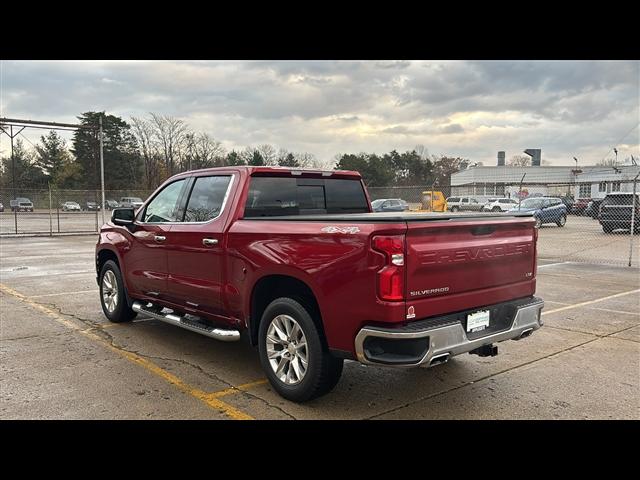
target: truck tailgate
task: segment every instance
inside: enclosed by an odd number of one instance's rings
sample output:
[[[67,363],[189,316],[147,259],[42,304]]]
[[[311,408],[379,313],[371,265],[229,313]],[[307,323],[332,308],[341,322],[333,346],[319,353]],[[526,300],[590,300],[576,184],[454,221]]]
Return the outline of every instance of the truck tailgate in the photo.
[[[413,306],[417,319],[439,314],[484,306],[533,294],[535,289],[536,249],[537,232],[532,218],[488,218],[484,220],[467,219],[427,222],[407,222],[406,247],[406,291],[407,307]]]

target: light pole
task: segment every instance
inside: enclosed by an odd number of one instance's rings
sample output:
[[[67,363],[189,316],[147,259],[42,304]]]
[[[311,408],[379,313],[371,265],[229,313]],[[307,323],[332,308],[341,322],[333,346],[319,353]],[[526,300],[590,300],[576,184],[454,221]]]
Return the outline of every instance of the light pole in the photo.
[[[618,153],[617,148],[614,147],[613,149],[615,154],[616,160],[615,158],[615,162],[616,166],[618,164],[617,159],[617,155]]]
[[[578,168],[578,159],[575,157],[573,157],[574,160],[576,164],[576,171]]]
[[[101,179],[101,202],[102,224],[106,223],[105,216],[105,208],[106,210],[105,198],[104,170],[103,143],[103,133],[102,114],[100,114],[99,121],[99,151],[100,157]]]

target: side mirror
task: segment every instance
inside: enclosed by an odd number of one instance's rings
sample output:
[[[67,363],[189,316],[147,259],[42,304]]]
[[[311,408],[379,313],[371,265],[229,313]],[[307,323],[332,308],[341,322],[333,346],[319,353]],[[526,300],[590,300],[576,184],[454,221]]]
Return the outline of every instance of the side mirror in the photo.
[[[111,220],[115,225],[128,226],[133,225],[135,214],[134,208],[114,208],[112,212]]]

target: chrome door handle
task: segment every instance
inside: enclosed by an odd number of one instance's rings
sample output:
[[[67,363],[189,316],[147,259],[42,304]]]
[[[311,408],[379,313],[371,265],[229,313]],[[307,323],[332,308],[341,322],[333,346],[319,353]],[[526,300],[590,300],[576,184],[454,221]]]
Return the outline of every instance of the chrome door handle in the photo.
[[[217,239],[205,238],[202,241],[203,245],[206,246],[211,246],[219,244]]]
[[[153,237],[156,242],[163,242],[167,239],[166,238],[165,236],[157,235]]]

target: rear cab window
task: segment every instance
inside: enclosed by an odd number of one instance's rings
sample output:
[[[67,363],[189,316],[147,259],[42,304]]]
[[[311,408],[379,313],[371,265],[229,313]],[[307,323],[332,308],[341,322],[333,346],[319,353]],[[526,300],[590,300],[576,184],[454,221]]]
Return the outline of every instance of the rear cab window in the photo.
[[[369,205],[359,178],[350,179],[332,178],[306,178],[263,176],[251,176],[249,190],[245,205],[244,218],[296,215],[325,214],[362,213],[370,212]]]

